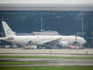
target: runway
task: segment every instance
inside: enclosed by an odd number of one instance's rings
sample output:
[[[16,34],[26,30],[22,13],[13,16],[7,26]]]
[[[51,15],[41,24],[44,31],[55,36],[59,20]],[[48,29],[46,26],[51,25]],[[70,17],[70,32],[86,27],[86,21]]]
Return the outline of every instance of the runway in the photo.
[[[33,61],[38,62],[46,62],[48,63],[36,64],[27,64],[23,65],[25,64],[19,65],[0,65],[0,67],[14,67],[27,66],[93,66],[93,59],[64,59],[50,58],[0,58],[0,61],[21,61],[32,62],[30,61],[35,62]]]
[[[79,50],[65,49],[29,49],[23,50],[20,48],[21,49],[16,48],[18,49],[10,49],[12,48],[8,49],[0,48],[0,56],[54,56],[58,57],[56,56],[67,57],[93,57],[93,49],[89,49]],[[0,65],[0,67],[12,67],[27,66],[93,66],[93,59],[68,59],[54,58],[0,58],[0,61],[3,61],[1,62],[6,61],[12,62],[10,61],[17,61],[15,62],[19,61],[23,61],[32,62],[30,61],[35,62],[33,61],[38,62],[46,62],[48,63],[36,64],[27,64],[23,65],[25,64],[21,65]]]
[[[1,48],[0,51],[0,56],[60,56],[73,57],[93,57],[93,49],[86,49],[82,50],[68,49],[30,49],[22,50],[21,48],[19,49],[10,49],[12,48],[8,49],[5,49]]]

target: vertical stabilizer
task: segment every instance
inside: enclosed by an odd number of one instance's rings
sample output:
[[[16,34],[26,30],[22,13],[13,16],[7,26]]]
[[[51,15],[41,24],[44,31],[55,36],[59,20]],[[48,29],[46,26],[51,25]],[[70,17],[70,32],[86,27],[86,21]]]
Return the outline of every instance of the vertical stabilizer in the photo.
[[[2,23],[4,30],[6,37],[15,36],[14,32],[13,32],[9,26],[7,25],[5,21],[2,21]]]

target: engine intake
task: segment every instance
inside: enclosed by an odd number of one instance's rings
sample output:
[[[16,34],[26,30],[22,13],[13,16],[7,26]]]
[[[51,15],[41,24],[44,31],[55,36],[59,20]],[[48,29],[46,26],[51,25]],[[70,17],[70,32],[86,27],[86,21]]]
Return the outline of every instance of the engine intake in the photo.
[[[60,41],[59,45],[63,47],[68,47],[68,42],[66,41]]]

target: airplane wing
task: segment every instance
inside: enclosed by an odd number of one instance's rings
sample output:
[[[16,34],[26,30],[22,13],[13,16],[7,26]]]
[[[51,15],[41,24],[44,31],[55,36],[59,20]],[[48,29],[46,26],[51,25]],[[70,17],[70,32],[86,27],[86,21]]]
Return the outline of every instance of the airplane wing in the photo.
[[[57,45],[61,39],[61,38],[54,40],[44,43],[44,45]]]

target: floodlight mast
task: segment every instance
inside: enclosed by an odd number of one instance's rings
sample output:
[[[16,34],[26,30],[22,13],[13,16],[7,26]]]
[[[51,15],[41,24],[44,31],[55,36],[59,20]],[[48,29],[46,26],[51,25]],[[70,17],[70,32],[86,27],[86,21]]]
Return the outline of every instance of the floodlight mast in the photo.
[[[82,23],[82,38],[84,33],[83,30],[84,32],[83,27],[83,18],[78,18],[81,19]]]
[[[41,14],[41,32],[42,30],[42,12]]]
[[[83,36],[83,18],[81,18],[82,22],[82,38]]]

